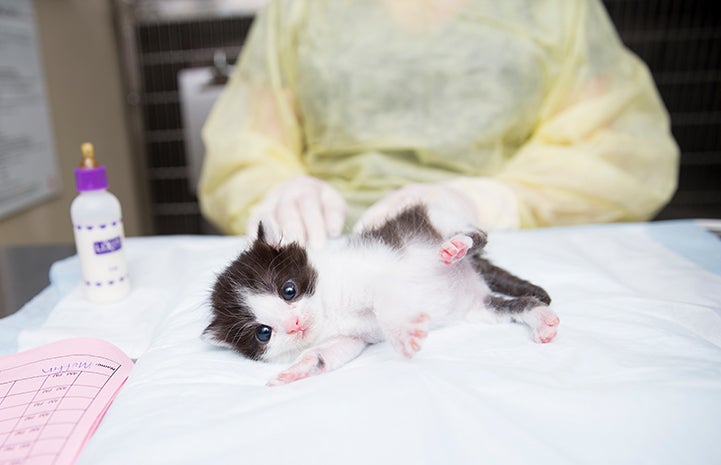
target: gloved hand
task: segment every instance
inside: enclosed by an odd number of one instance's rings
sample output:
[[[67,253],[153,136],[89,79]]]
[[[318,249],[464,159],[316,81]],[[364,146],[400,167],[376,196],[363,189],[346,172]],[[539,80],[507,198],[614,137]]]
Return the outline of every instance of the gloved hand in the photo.
[[[452,215],[460,223],[472,224],[485,230],[516,229],[520,227],[520,221],[518,201],[512,190],[502,182],[489,178],[479,177],[477,178],[459,178],[441,183],[425,184],[409,184],[387,195],[373,205],[365,212],[354,226],[353,231],[357,232],[378,226],[388,219],[410,206],[422,203],[437,211]]]
[[[253,238],[257,235],[258,224],[262,221],[267,240],[275,244],[297,242],[302,245],[322,245],[327,238],[340,235],[345,222],[347,206],[345,201],[338,191],[325,182],[307,175],[303,175],[289,180],[276,187],[268,193],[263,201],[256,207],[247,224],[246,230],[249,237]]]

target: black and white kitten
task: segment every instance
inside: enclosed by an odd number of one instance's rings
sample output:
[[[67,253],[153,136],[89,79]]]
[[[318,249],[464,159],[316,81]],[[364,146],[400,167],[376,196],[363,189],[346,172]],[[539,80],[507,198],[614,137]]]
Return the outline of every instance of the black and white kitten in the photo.
[[[295,243],[280,245],[268,240],[261,224],[255,242],[218,276],[211,295],[212,320],[204,333],[212,342],[231,347],[250,359],[274,362],[294,360],[290,367],[270,381],[269,385],[283,384],[335,369],[353,359],[369,344],[387,341],[404,356],[411,357],[420,349],[429,329],[468,317],[491,322],[521,321],[531,327],[533,341],[544,343],[551,341],[556,335],[559,318],[549,306],[551,299],[544,290],[505,271],[481,256],[487,235],[479,229],[453,229],[452,222],[434,214],[433,223],[425,206],[415,206],[404,211],[381,226],[331,242],[321,248],[305,248]]]

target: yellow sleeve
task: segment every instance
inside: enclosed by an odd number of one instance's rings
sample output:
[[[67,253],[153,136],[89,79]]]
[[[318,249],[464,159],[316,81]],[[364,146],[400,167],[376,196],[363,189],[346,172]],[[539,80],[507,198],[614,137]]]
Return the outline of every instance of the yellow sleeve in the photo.
[[[305,172],[300,156],[303,143],[287,66],[292,62],[292,35],[287,33],[292,11],[273,1],[256,17],[233,73],[224,90],[213,108],[203,129],[203,138],[206,151],[199,183],[198,196],[202,213],[224,233],[243,234],[251,211],[274,186]]]
[[[579,7],[564,19],[570,31],[563,50],[559,51],[561,65],[556,83],[547,96],[536,131],[530,139],[509,161],[496,178],[511,188],[517,196],[521,227],[529,227],[615,221],[637,221],[651,218],[671,197],[676,187],[678,171],[678,148],[670,132],[669,118],[645,64],[623,46],[600,1],[586,0],[574,3]]]

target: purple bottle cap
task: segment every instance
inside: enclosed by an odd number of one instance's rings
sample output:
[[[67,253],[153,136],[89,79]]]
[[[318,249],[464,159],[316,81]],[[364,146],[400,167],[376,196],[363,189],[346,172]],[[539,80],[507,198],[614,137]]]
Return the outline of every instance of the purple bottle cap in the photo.
[[[108,184],[105,167],[103,165],[95,168],[75,168],[75,177],[76,189],[80,192],[98,190],[107,188]]]

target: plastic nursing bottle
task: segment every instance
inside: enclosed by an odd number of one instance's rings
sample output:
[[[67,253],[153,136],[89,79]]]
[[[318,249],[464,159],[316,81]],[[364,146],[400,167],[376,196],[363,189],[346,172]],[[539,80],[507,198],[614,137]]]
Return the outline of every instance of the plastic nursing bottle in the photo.
[[[127,265],[124,253],[124,232],[120,204],[117,198],[107,190],[108,185],[105,167],[98,164],[95,158],[92,144],[85,143],[81,145],[82,159],[81,166],[75,169],[76,190],[80,193],[71,203],[71,215],[77,252],[80,261],[82,274],[82,286],[88,300],[99,303],[110,302],[121,299],[129,293],[130,287]]]

